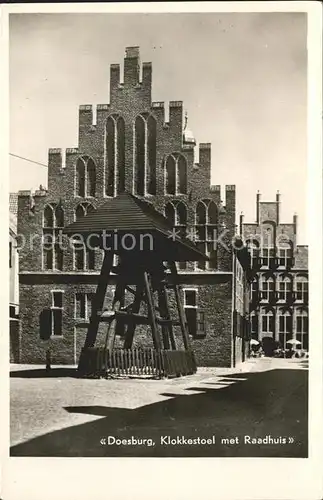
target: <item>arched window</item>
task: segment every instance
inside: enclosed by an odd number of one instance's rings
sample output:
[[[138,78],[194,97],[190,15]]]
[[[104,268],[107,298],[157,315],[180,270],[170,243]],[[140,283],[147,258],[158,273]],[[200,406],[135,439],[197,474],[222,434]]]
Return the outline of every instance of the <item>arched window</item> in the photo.
[[[134,140],[135,158],[134,184],[136,193],[140,195],[151,194],[156,194],[156,157],[157,127],[155,118],[151,114],[143,113],[136,117],[135,124],[135,136]]]
[[[117,175],[118,193],[121,193],[125,191],[125,123],[123,118],[119,115],[117,122]]]
[[[140,195],[145,195],[145,133],[145,119],[140,115],[136,118],[135,127],[135,137],[136,159],[136,193]]]
[[[76,195],[81,197],[85,197],[89,196],[91,197],[95,197],[96,191],[96,168],[95,163],[93,159],[87,156],[79,157],[76,164]]]
[[[94,162],[91,158],[89,158],[87,164],[87,195],[93,197],[95,197],[96,191],[96,170]]]
[[[106,194],[109,196],[115,196],[115,122],[114,117],[110,116],[107,121],[106,130],[106,170],[107,174],[106,189]]]
[[[50,204],[45,206],[43,216],[43,236],[42,240],[43,260],[43,268],[46,270],[63,270],[63,252],[60,235],[61,228],[64,227],[64,211],[61,203],[57,204]]]
[[[177,153],[174,153],[166,158],[165,165],[165,188],[166,194],[187,194],[187,163],[185,157]]]
[[[147,122],[147,192],[152,195],[156,194],[156,154],[157,134],[156,121],[152,115],[149,115]]]
[[[77,195],[83,197],[85,197],[85,164],[83,159],[79,158],[77,161],[76,170],[76,185]]]
[[[304,308],[297,308],[296,311],[296,338],[300,343],[300,348],[306,350],[308,350],[308,313],[306,309]]]
[[[172,202],[170,202],[166,204],[165,209],[165,216],[173,227],[176,223],[176,214],[175,207]]]
[[[216,225],[218,222],[218,208],[216,204],[212,201],[211,201],[208,206],[208,223],[214,225]]]
[[[201,261],[197,265],[199,269],[203,269],[215,270],[217,267],[217,250],[216,245],[218,230],[218,207],[211,199],[204,199],[197,203],[195,215],[195,231],[197,243],[201,251],[209,257],[209,261],[206,263]]]
[[[64,227],[64,211],[60,203],[56,206],[55,213],[55,226],[60,228]]]
[[[292,292],[292,281],[290,277],[289,276],[279,275],[277,279],[277,284],[278,300],[281,301],[288,302],[291,300]]]
[[[181,155],[179,155],[177,159],[177,189],[178,193],[182,194],[186,194],[187,192],[187,166],[186,159]]]
[[[172,155],[167,158],[166,165],[166,193],[169,194],[175,195],[176,191],[176,164],[175,159]]]
[[[119,193],[124,192],[125,188],[125,123],[123,118],[117,114],[113,114],[108,117],[106,126],[105,151],[106,186],[105,189],[106,196],[115,196]]]
[[[95,209],[91,203],[85,203],[87,202],[78,204],[75,210],[75,220],[78,220],[89,213]]]
[[[199,225],[204,225],[206,224],[207,216],[207,208],[204,202],[203,201],[199,201],[201,202],[198,202],[196,210],[196,224]]]
[[[52,228],[54,225],[54,218],[53,207],[50,205],[46,205],[45,209],[44,210],[44,227],[48,228]]]

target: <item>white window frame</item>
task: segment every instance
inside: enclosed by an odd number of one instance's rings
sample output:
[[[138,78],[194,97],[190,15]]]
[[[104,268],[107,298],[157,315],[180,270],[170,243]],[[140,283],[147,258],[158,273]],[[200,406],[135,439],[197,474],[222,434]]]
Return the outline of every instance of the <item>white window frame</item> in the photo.
[[[193,308],[197,309],[198,307],[198,289],[196,288],[183,288],[183,300],[184,308]],[[189,292],[195,292],[195,305],[186,304],[186,293],[184,293],[188,291]]]
[[[63,336],[63,321],[64,301],[64,295],[65,291],[60,289],[52,289],[51,292],[52,301],[50,309],[51,311],[51,333],[50,337],[53,338],[62,338]],[[54,328],[54,316],[53,311],[54,311],[59,309],[62,313],[62,333],[61,335],[57,335],[53,334]],[[56,293],[61,293],[62,295],[62,305],[61,307],[57,306],[54,305],[54,294]]]

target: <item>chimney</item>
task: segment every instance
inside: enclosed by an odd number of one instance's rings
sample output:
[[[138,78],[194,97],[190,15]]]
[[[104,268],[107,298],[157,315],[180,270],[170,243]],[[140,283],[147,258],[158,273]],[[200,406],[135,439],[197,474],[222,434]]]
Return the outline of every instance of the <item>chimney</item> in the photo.
[[[296,248],[297,242],[297,227],[298,217],[296,213],[294,213],[293,218],[294,233],[295,237],[294,242]]]
[[[261,195],[258,189],[256,197],[256,221],[259,226],[259,217],[260,211],[259,206]]]
[[[276,218],[277,226],[280,222],[280,195],[279,191],[277,191],[276,196]]]

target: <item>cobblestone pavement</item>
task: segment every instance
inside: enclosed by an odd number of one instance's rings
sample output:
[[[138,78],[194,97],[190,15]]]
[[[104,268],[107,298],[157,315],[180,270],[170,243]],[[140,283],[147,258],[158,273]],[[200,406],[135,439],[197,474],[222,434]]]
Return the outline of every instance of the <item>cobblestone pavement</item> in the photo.
[[[119,454],[127,456],[240,456],[249,456],[244,447],[215,447],[211,450],[204,447],[186,448],[184,454],[183,446],[172,448],[124,447],[105,447],[100,444],[100,436],[117,435],[122,438],[140,434],[158,440],[159,432],[187,433],[197,435],[201,433],[234,436],[261,431],[261,435],[299,433],[298,446],[276,447],[267,446],[265,450],[272,457],[278,452],[285,456],[307,456],[307,371],[308,361],[266,358],[252,359],[234,369],[222,368],[199,368],[195,375],[167,380],[136,379],[92,380],[75,378],[72,367],[54,367],[50,376],[46,375],[44,368],[39,366],[13,365],[11,369],[10,413],[11,427],[11,455],[52,456],[115,456]]]

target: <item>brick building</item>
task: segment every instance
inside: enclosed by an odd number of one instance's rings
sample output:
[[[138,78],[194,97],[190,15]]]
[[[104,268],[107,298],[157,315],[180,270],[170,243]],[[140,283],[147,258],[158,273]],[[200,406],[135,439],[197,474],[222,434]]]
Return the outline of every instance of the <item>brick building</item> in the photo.
[[[41,189],[33,193],[20,190],[18,202],[18,232],[25,236],[26,243],[20,251],[21,361],[29,363],[44,363],[47,336],[49,330],[53,363],[76,363],[85,337],[95,285],[102,261],[100,250],[91,251],[59,245],[59,233],[62,228],[102,204],[106,199],[126,190],[151,202],[155,208],[165,214],[177,229],[193,237],[197,244],[210,258],[209,262],[180,263],[179,267],[183,299],[193,347],[199,365],[231,366],[244,359],[248,349],[246,309],[247,305],[246,294],[247,285],[243,252],[234,252],[231,243],[235,234],[236,194],[234,185],[225,185],[225,207],[221,201],[221,189],[219,185],[211,185],[211,144],[200,143],[198,163],[193,155],[196,144],[193,134],[188,130],[181,101],[170,101],[169,106],[169,122],[165,122],[164,102],[153,102],[151,98],[152,78],[152,63],[143,63],[141,82],[138,47],[128,47],[125,53],[123,82],[120,81],[120,65],[112,64],[110,68],[110,103],[97,105],[95,114],[91,105],[81,105],[79,109],[79,134],[78,147],[65,150],[50,149],[48,163],[48,190]],[[55,241],[54,245],[40,244],[50,237]],[[222,243],[216,246],[216,241],[220,234]]]
[[[282,223],[280,215],[280,195],[277,191],[276,201],[268,202],[260,201],[261,197],[258,192],[256,203],[256,223],[244,223],[242,214],[240,218],[240,231],[249,247],[254,277],[251,286],[250,320],[252,337],[258,340],[268,337],[279,343],[282,348],[286,349],[286,342],[291,339],[296,339],[301,342],[301,348],[308,350],[308,246],[297,244],[297,215],[294,215],[292,223]]]

